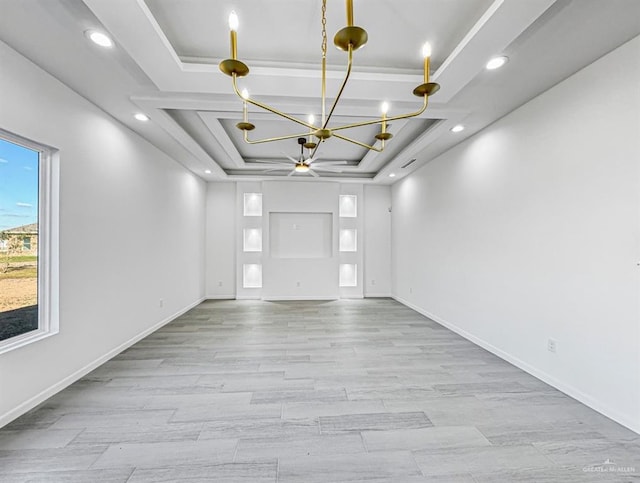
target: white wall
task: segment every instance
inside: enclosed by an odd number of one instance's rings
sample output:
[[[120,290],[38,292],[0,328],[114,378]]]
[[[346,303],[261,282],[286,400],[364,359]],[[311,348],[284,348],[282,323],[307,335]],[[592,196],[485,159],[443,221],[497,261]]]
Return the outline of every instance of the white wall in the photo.
[[[392,206],[391,197],[391,188],[387,185],[364,185],[364,297],[386,297],[391,296],[391,214],[389,210]]]
[[[640,379],[639,254],[640,38],[636,38],[538,97],[435,160],[393,187],[392,247],[396,297],[623,424],[640,432]],[[548,338],[557,340],[557,354],[547,351]]]
[[[338,282],[338,205],[340,184],[330,182],[300,182],[266,181],[262,183],[263,193],[263,277],[262,298],[267,299],[339,299]],[[275,212],[322,213],[330,213],[332,217],[332,250],[330,258],[309,258],[287,259],[272,257],[270,253],[270,214]]]
[[[269,246],[266,239],[269,235],[269,224],[268,210],[279,212],[332,212],[337,218],[335,193],[356,195],[358,200],[358,216],[354,218],[338,218],[337,232],[333,233],[334,239],[339,237],[339,228],[357,228],[357,251],[352,253],[338,252],[339,263],[355,263],[358,267],[358,286],[340,288],[338,296],[348,298],[363,297],[364,278],[369,274],[369,280],[376,280],[368,289],[367,296],[391,296],[390,267],[390,219],[391,191],[389,186],[366,185],[355,183],[338,184],[314,181],[309,183],[292,181],[269,186],[270,181],[266,182],[266,194],[263,182],[231,182],[209,183],[207,190],[206,292],[208,298],[250,298],[259,299],[263,297],[263,288],[243,288],[243,264],[263,264]],[[263,193],[264,217],[243,217],[244,193]],[[243,232],[245,228],[258,228],[262,229],[263,247],[262,252],[243,252]],[[319,291],[312,289],[313,285],[306,283],[308,291],[297,288],[287,296],[300,298],[336,297],[335,293],[326,294],[326,286]],[[270,288],[266,288],[266,297],[287,297],[278,291],[275,295],[270,295]],[[332,255],[328,269],[334,270],[335,259]],[[301,261],[283,262],[299,268]],[[303,282],[289,273],[293,277],[288,281]],[[311,281],[315,272],[308,272]],[[268,273],[267,280],[272,280]]]
[[[0,93],[0,125],[8,131],[60,149],[60,331],[57,335],[0,355],[0,426],[8,422],[121,350],[128,344],[157,327],[204,297],[204,230],[205,184],[134,133],[0,42]]]
[[[229,183],[220,182],[207,184],[206,216],[206,290],[207,298],[235,298],[236,270],[236,238],[235,234],[236,228],[236,183]]]

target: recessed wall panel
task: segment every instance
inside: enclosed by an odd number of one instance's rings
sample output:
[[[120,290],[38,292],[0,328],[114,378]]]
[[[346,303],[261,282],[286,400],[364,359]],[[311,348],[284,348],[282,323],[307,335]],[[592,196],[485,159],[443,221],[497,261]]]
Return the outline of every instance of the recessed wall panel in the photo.
[[[273,212],[269,214],[269,227],[270,257],[277,258],[319,259],[332,257],[332,249],[333,217],[331,213]]]

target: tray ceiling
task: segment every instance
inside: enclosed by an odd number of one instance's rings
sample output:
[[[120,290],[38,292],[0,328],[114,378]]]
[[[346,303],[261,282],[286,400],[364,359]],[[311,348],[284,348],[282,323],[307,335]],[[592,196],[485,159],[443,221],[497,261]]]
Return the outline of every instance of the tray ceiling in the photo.
[[[240,83],[255,98],[301,118],[320,115],[320,0],[278,0],[267,2],[252,0],[56,0],[4,0],[0,20],[0,39],[127,125],[195,173],[208,180],[259,179],[266,176],[286,176],[286,172],[262,173],[254,160],[280,160],[300,154],[296,139],[257,145],[245,144],[235,125],[242,117],[242,101],[233,93],[230,79],[219,71],[217,62],[229,56],[228,14],[234,9],[239,15],[238,54],[252,70]],[[355,23],[367,29],[370,43],[355,53],[353,73],[335,115],[336,125],[378,117],[380,101],[391,103],[390,115],[417,110],[421,101],[410,93],[422,80],[420,46],[427,40],[433,45],[432,78],[441,85],[425,113],[414,119],[391,122],[394,136],[382,154],[333,138],[319,148],[322,160],[347,161],[343,173],[322,174],[347,181],[392,183],[634,36],[640,34],[640,3],[635,0],[424,0],[354,0]],[[333,99],[344,74],[346,55],[332,47],[333,34],[345,24],[344,1],[328,0],[328,103]],[[301,128],[251,107],[250,118],[257,127],[251,138],[299,133]],[[104,31],[114,39],[115,47],[107,51],[89,43],[83,33],[90,28]],[[508,55],[509,64],[499,71],[485,71],[485,62],[496,54]],[[359,140],[370,143],[378,129],[370,126],[348,133]],[[145,112],[151,120],[142,124],[133,119],[134,112]],[[457,134],[449,129],[463,123],[467,129]]]

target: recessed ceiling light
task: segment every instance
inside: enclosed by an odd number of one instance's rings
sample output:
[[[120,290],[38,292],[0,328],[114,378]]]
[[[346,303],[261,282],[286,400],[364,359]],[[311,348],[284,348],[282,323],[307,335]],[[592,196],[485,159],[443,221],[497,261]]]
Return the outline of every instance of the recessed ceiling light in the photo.
[[[204,171],[206,175],[207,174],[211,174],[212,172],[212,171],[208,169]]]
[[[390,177],[392,178],[396,176],[396,174],[394,173],[390,173],[389,176]]]
[[[451,128],[451,131],[455,133],[457,133],[462,131],[466,128],[463,125],[459,124]]]
[[[134,115],[135,119],[139,120],[140,121],[145,122],[149,120],[149,117],[146,115],[142,113],[138,113]]]
[[[489,60],[487,64],[486,65],[486,69],[490,70],[494,70],[499,68],[506,64],[508,60],[508,57],[504,56],[498,56]]]
[[[110,37],[103,33],[98,31],[92,30],[88,30],[84,33],[88,38],[96,44],[103,47],[113,47],[113,42]]]

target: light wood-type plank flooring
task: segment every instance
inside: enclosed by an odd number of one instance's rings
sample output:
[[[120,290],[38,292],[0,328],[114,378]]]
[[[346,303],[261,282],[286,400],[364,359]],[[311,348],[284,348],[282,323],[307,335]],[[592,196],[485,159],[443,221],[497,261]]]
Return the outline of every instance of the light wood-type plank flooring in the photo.
[[[397,302],[386,298],[319,302],[207,301],[153,334],[0,431],[0,481],[5,482],[299,482],[400,482],[484,483],[489,482],[577,482],[640,481],[640,436],[626,429]]]

